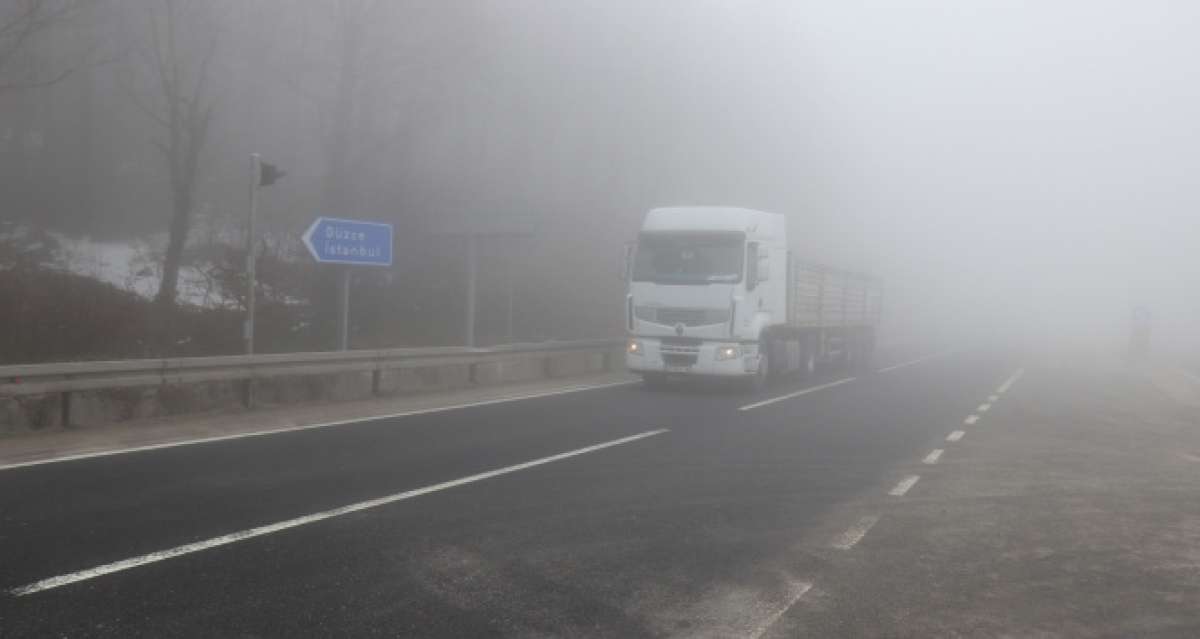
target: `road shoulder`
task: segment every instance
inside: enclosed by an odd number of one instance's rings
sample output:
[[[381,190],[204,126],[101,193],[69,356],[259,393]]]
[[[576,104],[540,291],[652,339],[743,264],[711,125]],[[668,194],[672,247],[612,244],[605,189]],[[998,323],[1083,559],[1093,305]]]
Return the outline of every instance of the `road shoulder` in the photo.
[[[825,550],[829,561],[807,603],[782,620],[773,636],[929,637],[934,636],[995,637],[1200,637],[1200,422],[1185,404],[1163,401],[1163,392],[1147,372],[1093,371],[1042,368],[1030,373],[974,426],[947,424],[947,431],[966,429],[962,441],[930,443],[946,450],[934,465],[914,459],[909,469],[923,480],[902,498],[866,498],[855,510],[880,517],[851,551]]]

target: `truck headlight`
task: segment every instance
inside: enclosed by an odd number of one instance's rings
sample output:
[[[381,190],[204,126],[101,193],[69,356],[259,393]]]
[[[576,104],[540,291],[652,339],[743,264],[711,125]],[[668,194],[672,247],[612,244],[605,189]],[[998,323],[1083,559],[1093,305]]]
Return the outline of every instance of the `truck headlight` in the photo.
[[[716,354],[716,358],[718,361],[734,359],[741,356],[741,349],[735,345],[725,345],[717,348]]]
[[[644,351],[644,347],[640,341],[631,339],[627,345],[627,353],[631,355],[635,355],[639,356],[643,355]]]

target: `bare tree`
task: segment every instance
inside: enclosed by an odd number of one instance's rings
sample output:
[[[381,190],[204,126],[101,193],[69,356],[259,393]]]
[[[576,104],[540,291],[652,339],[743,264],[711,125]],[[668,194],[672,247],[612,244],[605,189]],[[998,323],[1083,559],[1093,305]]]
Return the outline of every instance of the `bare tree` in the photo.
[[[325,210],[337,210],[346,205],[351,196],[351,169],[363,143],[360,138],[365,120],[371,116],[375,107],[365,94],[379,86],[385,63],[383,52],[377,48],[380,27],[389,22],[392,7],[387,0],[336,0],[304,7],[295,17],[300,20],[298,45],[293,54],[300,64],[283,73],[291,89],[311,103],[317,116],[325,167],[321,185],[321,203]],[[379,143],[380,137],[378,129],[372,131],[372,142]]]
[[[162,279],[155,300],[160,307],[169,308],[176,303],[181,262],[191,226],[202,152],[208,138],[216,102],[211,86],[212,62],[218,50],[219,30],[209,15],[197,11],[197,5],[179,0],[155,0],[144,10],[147,17],[146,36],[141,52],[154,89],[148,100],[131,87],[129,93],[134,104],[161,129],[162,135],[153,141],[166,165],[169,181],[171,212],[167,247],[163,258]]]
[[[309,106],[316,119],[314,130],[318,135],[323,163],[319,198],[320,210],[327,214],[355,215],[363,197],[355,179],[356,169],[398,140],[403,111],[394,102],[395,87],[404,70],[403,47],[405,19],[413,19],[411,5],[393,0],[332,0],[318,3],[306,3],[290,14],[291,26],[296,36],[280,60],[280,79]],[[323,268],[314,287],[318,325],[331,334],[336,320],[336,271]]]
[[[72,18],[87,6],[96,4],[97,0],[10,0],[9,8],[0,10],[0,73],[4,73],[6,77],[0,80],[0,92],[48,86],[64,80],[76,69],[76,65],[65,65],[55,69],[38,69],[32,64],[17,72],[13,71],[15,61],[37,36]]]

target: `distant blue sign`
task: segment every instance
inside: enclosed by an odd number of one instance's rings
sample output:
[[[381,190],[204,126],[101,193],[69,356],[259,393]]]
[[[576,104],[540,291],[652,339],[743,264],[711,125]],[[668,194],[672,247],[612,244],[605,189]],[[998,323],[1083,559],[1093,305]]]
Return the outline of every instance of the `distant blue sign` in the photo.
[[[303,241],[315,260],[319,262],[371,266],[390,266],[392,262],[393,233],[391,224],[322,217],[318,217],[303,235]]]

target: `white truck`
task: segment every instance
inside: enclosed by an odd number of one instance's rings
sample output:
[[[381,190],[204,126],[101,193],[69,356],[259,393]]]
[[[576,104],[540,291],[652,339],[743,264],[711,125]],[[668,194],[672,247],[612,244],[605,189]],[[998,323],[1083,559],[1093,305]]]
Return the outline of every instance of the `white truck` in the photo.
[[[734,207],[672,207],[649,210],[637,241],[626,253],[627,291],[625,317],[628,339],[626,359],[628,369],[642,375],[649,386],[656,388],[672,376],[735,378],[759,388],[774,376],[795,372],[808,376],[820,362],[849,366],[868,362],[875,344],[875,329],[881,316],[882,290],[878,281],[866,275],[801,261],[790,251],[784,215]]]

